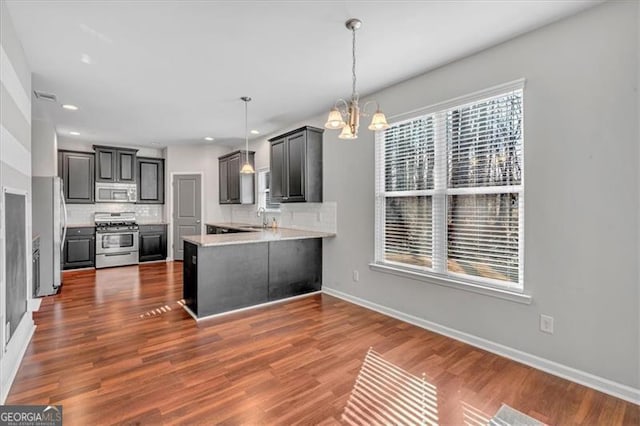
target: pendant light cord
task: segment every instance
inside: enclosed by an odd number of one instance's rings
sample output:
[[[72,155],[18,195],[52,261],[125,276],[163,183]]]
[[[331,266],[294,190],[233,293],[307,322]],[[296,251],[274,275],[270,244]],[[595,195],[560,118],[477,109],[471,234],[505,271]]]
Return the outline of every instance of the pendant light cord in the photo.
[[[352,100],[358,100],[358,95],[356,89],[356,30],[354,27],[352,30]]]
[[[248,100],[245,100],[245,132],[246,150],[247,154],[246,154],[248,157]]]

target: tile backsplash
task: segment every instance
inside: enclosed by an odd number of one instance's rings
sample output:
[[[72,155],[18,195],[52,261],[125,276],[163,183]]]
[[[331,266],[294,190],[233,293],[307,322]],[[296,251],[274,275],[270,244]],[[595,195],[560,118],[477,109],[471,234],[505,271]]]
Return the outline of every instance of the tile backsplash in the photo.
[[[279,226],[296,229],[295,228],[325,232],[337,233],[337,202],[324,202],[322,203],[299,203],[281,204],[281,208],[280,212],[266,212],[269,225],[274,216]],[[238,223],[260,224],[263,219],[257,216],[256,205],[236,205],[231,207],[231,221]]]
[[[135,211],[136,215],[136,219],[138,223],[158,223],[164,221],[164,205],[116,203],[101,203],[97,204],[67,204],[68,224],[72,225],[77,224],[90,224],[94,223],[94,212],[107,212],[111,213],[116,212]]]

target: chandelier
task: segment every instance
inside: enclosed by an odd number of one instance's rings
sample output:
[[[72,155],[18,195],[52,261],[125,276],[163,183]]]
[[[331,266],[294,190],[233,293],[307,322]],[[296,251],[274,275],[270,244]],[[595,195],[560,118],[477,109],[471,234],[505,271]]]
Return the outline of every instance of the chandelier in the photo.
[[[376,101],[369,101],[364,104],[361,113],[359,105],[359,95],[356,89],[356,30],[360,28],[362,23],[359,19],[352,18],[346,21],[345,25],[352,33],[352,91],[350,103],[342,99],[338,99],[330,112],[324,128],[331,129],[342,129],[339,139],[356,139],[358,136],[358,131],[360,115],[365,116],[371,115],[366,113],[366,107],[370,104],[376,104],[375,112],[372,114],[372,119],[368,129],[373,131],[384,130],[390,127],[383,112]]]

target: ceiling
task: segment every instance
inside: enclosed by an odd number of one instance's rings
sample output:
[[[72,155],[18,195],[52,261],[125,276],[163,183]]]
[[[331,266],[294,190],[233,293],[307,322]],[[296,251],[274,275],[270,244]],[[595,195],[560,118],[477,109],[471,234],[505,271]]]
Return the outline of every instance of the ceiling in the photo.
[[[51,120],[61,136],[79,131],[79,139],[94,142],[149,146],[202,142],[205,136],[215,137],[214,143],[235,144],[244,139],[244,107],[240,97],[246,95],[254,97],[249,106],[249,127],[266,134],[284,129],[296,122],[328,110],[338,97],[350,96],[351,74],[351,36],[343,22],[355,16],[364,22],[357,34],[358,88],[363,95],[378,90],[600,3],[600,1],[563,0],[547,1],[265,1],[10,1],[6,2],[33,73],[33,89],[57,94],[58,104],[34,100],[34,118]],[[77,104],[79,111],[63,110],[59,104]]]

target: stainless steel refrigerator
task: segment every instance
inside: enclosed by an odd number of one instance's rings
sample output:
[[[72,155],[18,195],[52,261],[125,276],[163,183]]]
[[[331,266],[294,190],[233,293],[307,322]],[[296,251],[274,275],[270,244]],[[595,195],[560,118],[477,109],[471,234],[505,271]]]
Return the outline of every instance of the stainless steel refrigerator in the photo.
[[[44,296],[56,294],[62,283],[62,253],[66,232],[66,226],[67,218],[61,177],[32,177],[32,210],[33,232],[40,235],[40,290],[33,296]]]

